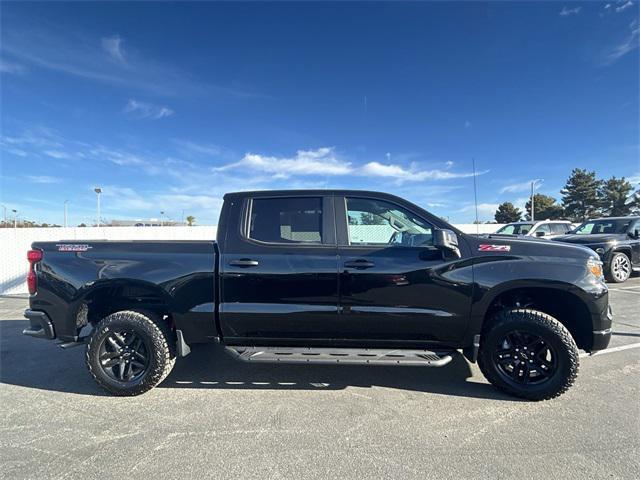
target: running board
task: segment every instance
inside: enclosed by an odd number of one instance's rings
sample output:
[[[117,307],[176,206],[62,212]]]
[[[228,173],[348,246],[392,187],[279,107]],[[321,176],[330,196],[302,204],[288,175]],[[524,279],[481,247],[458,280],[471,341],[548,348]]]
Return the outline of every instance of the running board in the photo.
[[[455,351],[437,352],[426,350],[412,350],[402,349],[398,350],[378,349],[327,348],[281,347],[256,347],[228,346],[224,349],[237,359],[247,362],[284,363],[305,364],[309,363],[320,364],[345,364],[415,366],[442,367],[452,361]]]

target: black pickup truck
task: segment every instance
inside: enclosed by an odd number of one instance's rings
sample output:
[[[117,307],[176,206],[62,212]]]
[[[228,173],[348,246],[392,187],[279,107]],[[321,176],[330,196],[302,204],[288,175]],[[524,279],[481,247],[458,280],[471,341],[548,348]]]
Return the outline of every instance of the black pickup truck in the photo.
[[[554,242],[466,235],[418,206],[392,195],[361,190],[230,192],[225,197],[215,241],[79,241],[35,242],[28,254],[30,307],[25,314],[31,324],[23,333],[37,338],[58,339],[64,348],[85,344],[88,369],[100,385],[116,395],[136,395],[155,387],[170,373],[176,357],[187,355],[194,343],[216,342],[237,359],[248,362],[276,362],[444,367],[460,350],[471,363],[476,361],[489,381],[503,391],[532,400],[548,399],[560,395],[574,383],[578,370],[578,349],[592,352],[606,348],[610,339],[612,317],[600,259],[591,249]]]

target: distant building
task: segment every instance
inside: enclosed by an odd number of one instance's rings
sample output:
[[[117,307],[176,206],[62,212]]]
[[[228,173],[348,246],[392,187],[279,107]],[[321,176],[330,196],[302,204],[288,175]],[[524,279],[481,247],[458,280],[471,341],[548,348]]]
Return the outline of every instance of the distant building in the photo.
[[[146,220],[142,219],[130,220],[113,220],[106,225],[109,226],[135,226],[139,227],[162,226],[184,226],[188,225],[184,222],[179,222],[171,220],[161,220],[153,218]]]

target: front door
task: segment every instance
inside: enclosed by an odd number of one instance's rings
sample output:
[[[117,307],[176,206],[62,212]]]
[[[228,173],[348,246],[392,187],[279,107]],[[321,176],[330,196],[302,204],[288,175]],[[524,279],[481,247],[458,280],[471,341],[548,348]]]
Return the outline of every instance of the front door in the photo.
[[[332,336],[338,318],[337,307],[337,257],[333,205],[333,197],[314,196],[274,197],[257,194],[229,212],[230,220],[220,259],[220,328],[227,344],[247,344],[266,345],[280,343],[304,344]]]
[[[406,342],[423,343],[457,341],[464,336],[468,323],[471,294],[470,268],[465,269],[463,275],[433,242],[434,226],[404,207],[378,198],[336,197],[336,223],[338,231],[340,308],[343,337],[381,343]]]

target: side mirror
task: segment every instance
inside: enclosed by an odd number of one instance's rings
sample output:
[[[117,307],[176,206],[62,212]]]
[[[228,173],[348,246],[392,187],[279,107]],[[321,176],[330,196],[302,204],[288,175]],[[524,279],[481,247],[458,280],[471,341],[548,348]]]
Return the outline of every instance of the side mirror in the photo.
[[[636,229],[634,231],[630,232],[629,231],[629,236],[634,239],[640,239],[640,230]]]
[[[543,231],[539,231],[535,233],[536,238],[537,237],[541,237],[545,236],[545,232]]]
[[[446,229],[440,229],[434,231],[434,246],[439,248],[450,252],[457,258],[461,258],[461,253],[458,247],[458,241],[457,236],[452,230]]]

